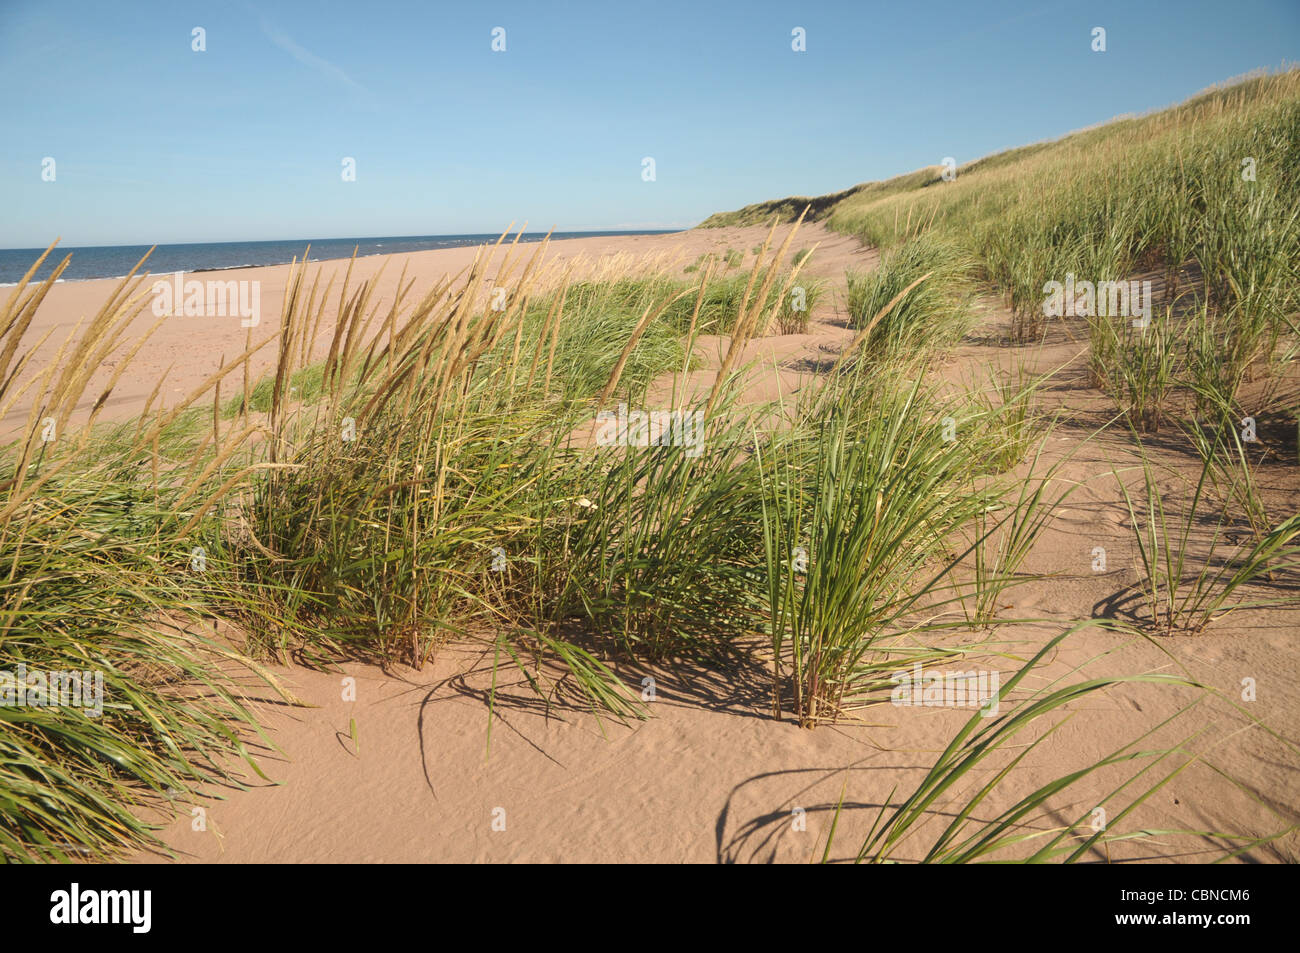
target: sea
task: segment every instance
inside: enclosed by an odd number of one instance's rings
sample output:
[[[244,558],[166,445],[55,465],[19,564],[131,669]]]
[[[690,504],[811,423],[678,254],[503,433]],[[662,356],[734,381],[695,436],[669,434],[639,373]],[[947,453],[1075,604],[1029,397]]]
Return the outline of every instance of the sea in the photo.
[[[445,248],[469,246],[497,241],[501,233],[479,234],[312,239],[271,241],[159,244],[141,270],[155,275],[180,271],[201,272],[256,266],[286,264],[308,253],[310,261],[351,257],[355,248],[358,257],[387,254],[399,254]],[[66,254],[71,253],[72,259],[59,281],[122,277],[129,273],[149,249],[149,245],[126,245],[67,247],[59,245],[34,277],[36,281],[47,277]],[[0,249],[0,287],[16,285],[45,249]],[[669,233],[674,230],[637,230],[629,231],[552,232],[552,239]],[[546,233],[536,232],[523,234],[520,243],[540,241]],[[507,237],[507,243],[514,240],[513,234]]]

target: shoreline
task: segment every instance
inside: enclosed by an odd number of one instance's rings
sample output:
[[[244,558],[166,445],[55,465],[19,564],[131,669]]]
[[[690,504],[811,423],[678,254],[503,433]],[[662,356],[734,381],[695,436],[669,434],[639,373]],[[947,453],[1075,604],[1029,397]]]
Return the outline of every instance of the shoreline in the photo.
[[[396,242],[443,238],[450,239],[465,238],[463,242],[407,251],[368,251],[364,253],[304,259],[309,265],[389,255],[399,255],[450,250],[494,244],[501,236],[491,237],[493,233],[478,235],[455,236],[395,236]],[[89,250],[96,251],[114,248],[147,248],[152,252],[160,248],[176,248],[190,245],[201,246],[277,244],[298,244],[300,240],[207,243],[203,242],[157,244],[153,246],[135,245],[53,246],[50,261],[59,250],[66,254]],[[588,233],[561,232],[562,238],[549,238],[552,243],[593,238],[618,238],[679,235],[699,227],[677,230],[594,230]],[[210,266],[190,269],[172,269],[156,272],[141,272],[135,275],[146,274],[198,274],[251,268],[282,267],[296,263],[296,258],[268,262]],[[113,275],[95,275],[72,278],[58,278],[55,283],[94,281],[120,281],[128,277],[127,273]],[[518,237],[518,245],[535,244],[546,240],[551,233],[526,233]],[[371,239],[329,239],[301,240],[303,247],[309,249],[315,244],[345,241],[359,243],[375,240]],[[0,249],[0,253],[30,252],[33,262],[45,252],[45,248]],[[19,281],[0,282],[0,288],[18,287]],[[514,240],[508,231],[502,244],[511,244]],[[28,284],[38,284],[41,279],[33,278]]]
[[[249,348],[249,331],[254,345],[278,333],[281,309],[291,265],[283,264],[221,269],[222,281],[258,282],[261,318],[254,327],[241,326],[240,317],[175,317],[166,319],[147,340],[102,407],[99,422],[122,421],[142,411],[160,376],[167,376],[157,395],[163,406],[184,396],[194,385]],[[573,281],[594,274],[605,264],[627,255],[649,267],[663,268],[683,280],[691,277],[680,269],[702,253],[742,250],[745,269],[752,260],[752,249],[768,238],[769,226],[743,226],[615,236],[594,236],[551,239],[538,265],[546,270],[573,264]],[[466,245],[407,252],[394,252],[307,262],[306,286],[318,280],[334,299],[349,268],[353,291],[364,281],[374,282],[373,308],[386,309],[398,298],[398,277],[405,271],[409,294],[418,297],[444,276],[452,276],[471,265],[482,245]],[[90,321],[122,279],[58,280],[49,290],[28,331],[37,344],[19,383],[24,384],[56,354],[62,341],[80,321]],[[791,252],[821,243],[810,273],[841,279],[844,269],[865,255],[874,257],[857,240],[814,226],[803,226]],[[158,320],[142,297],[139,312],[122,331],[121,338],[106,361],[94,371],[71,423],[78,425],[88,418],[91,404],[113,377],[118,362]],[[249,362],[252,382],[274,365],[274,346],[264,347]],[[0,428],[9,433],[26,420],[28,405],[19,401],[0,421]],[[486,269],[485,280],[493,279],[509,253],[506,239]],[[327,314],[321,325],[317,346],[323,358],[335,320]],[[514,259],[516,273],[540,243],[522,241]],[[136,275],[146,281],[137,295],[149,296],[149,284],[176,271]],[[232,394],[242,382],[227,377],[222,391]],[[779,242],[789,226],[780,226],[774,240]]]

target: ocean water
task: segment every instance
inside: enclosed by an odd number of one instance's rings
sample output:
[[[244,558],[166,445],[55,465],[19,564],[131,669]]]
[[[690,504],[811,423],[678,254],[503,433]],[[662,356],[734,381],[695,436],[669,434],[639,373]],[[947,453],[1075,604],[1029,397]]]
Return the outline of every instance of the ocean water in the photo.
[[[209,271],[252,266],[287,264],[296,257],[301,259],[309,245],[311,261],[350,257],[355,247],[358,257],[477,245],[498,240],[497,234],[476,234],[318,239],[304,240],[172,244],[158,245],[142,269],[154,275],[179,271]],[[66,254],[71,253],[72,259],[60,280],[77,280],[120,277],[128,274],[150,248],[146,245],[112,246],[56,247],[35,277],[38,281],[47,276]],[[0,249],[0,286],[16,284],[45,249]],[[666,233],[666,229],[638,231],[555,232],[551,238],[567,238]],[[524,233],[520,243],[540,241],[546,233]]]

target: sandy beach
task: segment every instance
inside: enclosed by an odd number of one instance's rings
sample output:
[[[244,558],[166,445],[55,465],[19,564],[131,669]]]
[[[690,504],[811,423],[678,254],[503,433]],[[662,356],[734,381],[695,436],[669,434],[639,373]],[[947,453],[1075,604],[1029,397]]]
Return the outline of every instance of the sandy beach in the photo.
[[[244,328],[239,317],[168,317],[149,335],[158,318],[154,315],[152,285],[156,280],[175,281],[173,275],[147,276],[139,287],[140,313],[126,328],[119,348],[93,375],[72,422],[82,422],[112,376],[120,357],[147,333],[149,338],[131,363],[131,372],[117,384],[99,416],[103,420],[124,420],[140,413],[160,377],[166,376],[155,407],[173,405],[224,364],[228,365],[249,346],[263,345],[248,364],[253,381],[274,368],[276,339],[290,265],[184,274],[182,281],[258,282],[260,290],[260,319],[256,327]],[[556,279],[572,264],[574,280],[594,275],[626,256],[681,274],[682,268],[706,253],[740,249],[752,263],[752,248],[762,244],[768,229],[753,226],[729,229],[693,230],[674,235],[595,237],[552,241],[545,258],[545,269]],[[352,291],[363,282],[374,283],[372,307],[382,313],[391,308],[403,270],[411,287],[405,301],[419,300],[438,280],[458,275],[471,266],[479,247],[461,247],[394,256],[374,255],[357,259],[351,270]],[[28,340],[44,342],[34,349],[26,373],[18,378],[19,387],[34,378],[81,322],[91,321],[120,282],[114,278],[59,282],[49,292],[29,330]],[[812,225],[801,234],[798,249],[821,245],[808,273],[842,280],[845,268],[868,266],[875,258],[855,240]],[[331,282],[335,299],[351,264],[345,259],[308,263],[305,280],[325,289]],[[541,245],[520,243],[511,269],[516,278]],[[324,357],[334,325],[328,315],[316,342],[315,357]],[[23,425],[27,407],[17,406],[2,421],[9,429]],[[243,378],[233,373],[222,386],[227,395],[240,387]],[[497,268],[505,263],[504,253],[493,259]],[[15,289],[0,289],[1,301]]]
[[[301,708],[248,684],[254,706],[278,752],[253,742],[269,784],[245,772],[250,790],[212,789],[213,798],[182,805],[164,838],[182,860],[204,862],[544,861],[645,862],[807,861],[819,851],[842,797],[838,844],[854,845],[891,792],[915,782],[969,713],[941,708],[913,711],[878,704],[831,728],[810,732],[773,718],[760,668],[619,668],[628,685],[655,678],[649,720],[627,726],[566,703],[546,710],[515,669],[499,670],[490,716],[493,657],[485,648],[453,644],[423,669],[344,663],[329,671],[272,667]],[[1220,829],[1225,817],[1262,835],[1287,806],[1267,795],[1292,787],[1296,769],[1285,744],[1250,721],[1287,724],[1300,705],[1298,613],[1260,610],[1237,613],[1228,622],[1194,638],[1150,641],[1085,630],[1041,674],[1053,678],[1106,651],[1087,674],[1182,673],[1225,694],[1198,710],[1196,723],[1209,729],[1193,745],[1205,757],[1139,809],[1142,825],[1163,830]],[[1026,569],[1045,577],[1011,591],[1005,613],[1042,619],[998,632],[1001,649],[1021,659],[1076,619],[1091,617],[1119,587],[1136,579],[1131,535],[1111,467],[1129,460],[1125,437],[1113,433],[1083,445],[1105,417],[1101,395],[1068,370],[1081,348],[1065,326],[1028,352],[1000,343],[1010,318],[996,300],[984,298],[982,323],[947,360],[942,375],[956,381],[988,367],[1029,359],[1035,371],[1066,367],[1047,401],[1075,417],[1051,439],[1046,462],[1073,455],[1060,477],[1079,488],[1038,542]],[[801,229],[793,248],[818,247],[808,270],[836,286],[814,312],[809,333],[756,338],[744,355],[766,367],[746,391],[748,400],[768,400],[804,387],[852,338],[842,307],[845,269],[871,270],[879,256],[856,241],[812,224]],[[1101,758],[1176,712],[1188,695],[1136,684],[1095,697],[1029,759],[1009,791],[1027,795],[1035,782],[1070,769],[1080,756]],[[177,320],[163,324],[137,358],[138,368],[110,402],[114,417],[137,413],[158,375],[167,369],[170,394],[185,393],[240,347],[243,335],[236,322]],[[555,242],[547,256],[593,269],[601,257],[627,253],[661,262],[690,262],[703,252],[760,245],[768,232],[759,226],[652,237]],[[401,266],[420,286],[469,265],[472,249],[358,261],[354,277],[370,278],[384,268],[380,293],[391,298]],[[55,286],[40,314],[41,328],[68,328],[103,299],[112,282],[92,281]],[[267,316],[257,333],[273,336],[288,268],[250,269],[236,277],[263,282]],[[1163,860],[1199,861],[1214,853],[1209,843],[1172,836],[1159,842]],[[1248,715],[1233,702],[1245,676],[1258,680],[1260,697]],[[1089,566],[1094,545],[1110,552],[1110,571],[1096,574]],[[1276,502],[1296,493],[1293,479],[1263,488]],[[1126,857],[1147,857],[1153,845],[1134,842]],[[324,262],[312,267],[337,276],[347,263]],[[1156,737],[1165,742],[1183,737],[1172,727]],[[698,346],[707,354],[719,341],[705,337]],[[702,389],[713,379],[706,369],[696,383]],[[238,631],[217,632],[238,642]]]

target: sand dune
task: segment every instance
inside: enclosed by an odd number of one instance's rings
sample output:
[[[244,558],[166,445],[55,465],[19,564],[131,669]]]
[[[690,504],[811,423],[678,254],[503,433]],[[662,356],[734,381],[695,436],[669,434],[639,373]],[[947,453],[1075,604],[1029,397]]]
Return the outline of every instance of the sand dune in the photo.
[[[627,726],[560,701],[548,711],[514,669],[497,673],[494,718],[489,715],[493,654],[469,640],[446,650],[421,671],[346,663],[331,673],[278,665],[277,672],[305,708],[266,697],[257,706],[279,751],[259,750],[270,784],[250,776],[247,791],[227,790],[182,809],[165,834],[181,860],[216,862],[485,861],[707,862],[806,861],[819,853],[837,804],[844,802],[833,858],[850,857],[884,801],[908,790],[970,713],[950,708],[904,709],[880,704],[839,725],[810,732],[774,718],[759,663],[724,671],[621,669],[629,685],[655,678],[650,720]],[[1191,747],[1205,758],[1159,791],[1135,815],[1135,826],[1270,833],[1290,806],[1269,799],[1295,786],[1297,765],[1289,746],[1251,723],[1251,715],[1291,730],[1300,702],[1297,612],[1242,611],[1204,635],[1150,641],[1089,630],[1073,638],[1041,675],[1057,677],[1109,650],[1085,669],[1087,676],[1180,671],[1236,699],[1244,676],[1258,681],[1259,697],[1247,714],[1225,701],[1205,702],[1192,719],[1159,732],[1150,743],[1170,743],[1205,727]],[[1068,368],[1046,399],[1073,418],[1058,429],[1045,453],[1050,462],[1072,453],[1061,477],[1078,488],[1034,549],[1026,570],[1051,575],[1009,591],[1003,615],[1043,619],[998,632],[1000,651],[1023,658],[1077,618],[1089,618],[1135,578],[1133,545],[1111,466],[1129,459],[1126,439],[1115,432],[1084,442],[1106,417],[1100,396],[1067,370],[1082,349],[1063,325],[1041,347],[1009,349],[998,341],[1008,317],[990,300],[982,323],[943,369],[954,380],[1024,360],[1034,369]],[[1009,779],[1006,794],[1019,796],[1088,759],[1099,759],[1175,713],[1190,695],[1137,684],[1094,696]],[[757,338],[747,354],[771,368],[750,391],[757,400],[805,387],[850,338],[841,313],[844,268],[873,266],[875,253],[813,225],[802,230],[796,248],[823,241],[810,270],[835,282],[837,290],[816,310],[811,334]],[[129,414],[168,364],[178,393],[239,346],[240,332],[227,326],[160,330],[136,379],[116,398],[115,411]],[[634,252],[693,258],[703,250],[758,245],[764,230],[740,228],[649,238],[575,240],[554,245],[556,257]],[[1154,844],[1134,841],[1114,855],[1193,861],[1215,856],[1221,842],[1169,835]],[[68,322],[103,294],[103,284],[61,287],[42,320]],[[465,265],[473,253],[460,249],[407,256],[419,281]],[[1085,783],[1058,822],[1069,823],[1110,789],[1099,779]],[[1100,544],[1111,554],[1108,573],[1091,571],[1091,550]],[[286,269],[252,269],[274,294]],[[1255,860],[1287,857],[1283,843],[1257,849]],[[1294,496],[1295,486],[1275,485],[1263,489],[1274,500]],[[357,269],[373,275],[381,262],[365,261]],[[394,264],[380,286],[391,296]],[[944,800],[930,824],[943,823]]]

